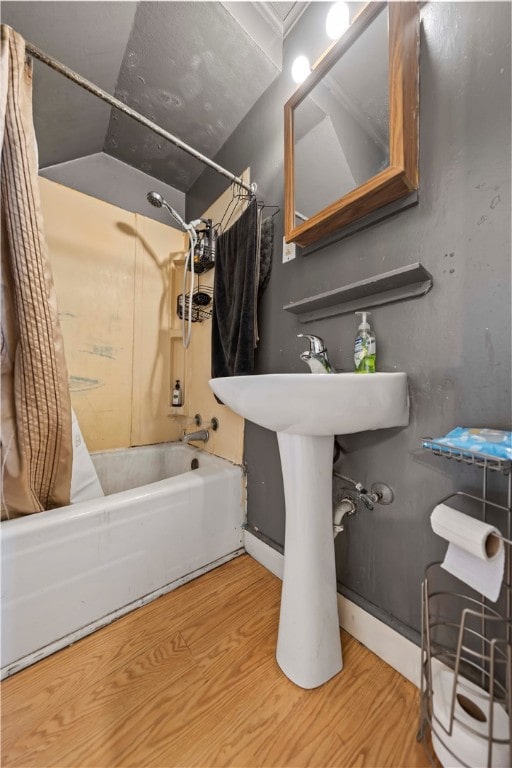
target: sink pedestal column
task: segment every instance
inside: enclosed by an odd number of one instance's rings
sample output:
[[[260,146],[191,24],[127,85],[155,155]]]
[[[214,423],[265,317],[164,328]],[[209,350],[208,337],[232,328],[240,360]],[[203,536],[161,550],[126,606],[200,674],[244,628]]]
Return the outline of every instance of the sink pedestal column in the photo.
[[[312,436],[278,433],[286,506],[286,523],[283,584],[276,658],[279,665],[288,678],[303,688],[314,688],[323,684],[342,669],[342,662],[337,600],[332,513],[332,474],[333,436]]]

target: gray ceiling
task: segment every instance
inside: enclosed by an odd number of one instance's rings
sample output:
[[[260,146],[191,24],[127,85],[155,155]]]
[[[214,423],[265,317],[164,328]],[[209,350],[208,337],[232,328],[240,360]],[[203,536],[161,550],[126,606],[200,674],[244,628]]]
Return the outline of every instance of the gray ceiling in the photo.
[[[2,22],[10,25],[26,39],[209,157],[213,157],[279,72],[279,59],[283,36],[307,3],[138,2],[40,2],[3,0],[1,10]],[[34,116],[41,168],[103,151],[186,193],[204,168],[201,163],[107,105],[35,60],[34,93]]]

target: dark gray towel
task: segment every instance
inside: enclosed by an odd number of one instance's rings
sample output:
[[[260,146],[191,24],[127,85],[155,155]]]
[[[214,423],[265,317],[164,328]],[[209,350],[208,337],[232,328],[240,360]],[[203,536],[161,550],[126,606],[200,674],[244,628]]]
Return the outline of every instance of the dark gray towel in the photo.
[[[260,256],[259,257],[259,278],[258,299],[267,287],[270,277],[272,264],[273,246],[273,235],[274,231],[273,224],[273,217],[270,216],[262,220],[261,229]]]
[[[257,201],[253,200],[234,225],[218,237],[214,281],[214,299],[212,321],[212,377],[232,376],[254,373],[254,351],[256,343],[256,311],[259,273],[258,252],[258,214]]]

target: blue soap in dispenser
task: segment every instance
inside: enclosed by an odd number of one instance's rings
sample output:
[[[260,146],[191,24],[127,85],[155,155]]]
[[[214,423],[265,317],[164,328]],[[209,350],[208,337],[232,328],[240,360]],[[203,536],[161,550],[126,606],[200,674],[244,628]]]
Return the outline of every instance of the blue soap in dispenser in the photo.
[[[361,316],[362,321],[359,327],[354,346],[354,369],[356,373],[376,373],[376,345],[375,336],[371,330],[366,318],[372,313],[365,311],[361,311],[354,314]]]

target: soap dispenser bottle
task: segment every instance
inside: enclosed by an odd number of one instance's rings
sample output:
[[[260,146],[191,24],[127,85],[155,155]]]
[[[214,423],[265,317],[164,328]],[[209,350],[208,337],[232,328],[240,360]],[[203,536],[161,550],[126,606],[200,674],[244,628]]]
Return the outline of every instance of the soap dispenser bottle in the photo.
[[[181,407],[183,403],[182,396],[182,391],[180,385],[180,380],[176,380],[172,395],[172,407]]]
[[[376,373],[376,347],[375,336],[371,330],[366,318],[372,313],[365,311],[355,312],[356,315],[360,315],[362,321],[359,327],[354,346],[354,369],[356,373]]]

